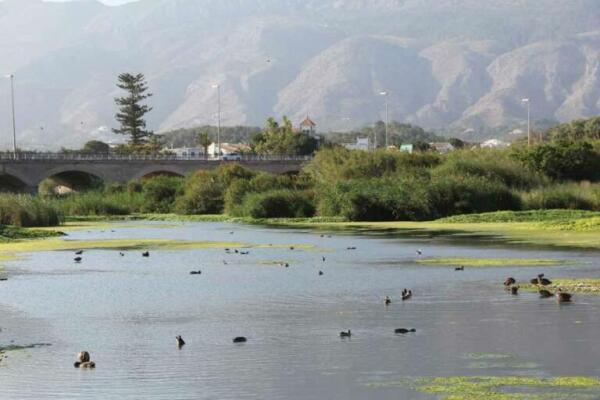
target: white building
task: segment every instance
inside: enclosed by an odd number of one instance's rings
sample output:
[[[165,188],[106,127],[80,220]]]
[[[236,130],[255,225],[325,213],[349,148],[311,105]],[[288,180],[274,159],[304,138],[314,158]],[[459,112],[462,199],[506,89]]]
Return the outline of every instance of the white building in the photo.
[[[510,144],[506,142],[496,139],[490,139],[480,144],[481,149],[482,148],[506,148],[510,146]]]
[[[315,136],[316,132],[316,123],[310,119],[308,115],[307,115],[306,119],[300,123],[299,127],[301,132],[312,136]]]
[[[200,148],[192,147],[183,147],[179,148],[173,148],[165,149],[172,153],[180,157],[196,157],[204,155],[204,149]]]
[[[250,146],[245,144],[241,144],[221,143],[220,148],[221,146],[221,155],[239,154],[250,151]],[[218,143],[212,143],[208,148],[208,155],[218,155]]]
[[[345,144],[344,147],[351,150],[359,150],[366,151],[370,150],[370,141],[368,137],[362,138],[361,139],[360,137],[356,139],[356,143],[353,143]]]
[[[433,143],[429,143],[430,147],[434,150],[440,153],[444,154],[452,151],[456,148],[451,144],[447,142],[435,142]]]

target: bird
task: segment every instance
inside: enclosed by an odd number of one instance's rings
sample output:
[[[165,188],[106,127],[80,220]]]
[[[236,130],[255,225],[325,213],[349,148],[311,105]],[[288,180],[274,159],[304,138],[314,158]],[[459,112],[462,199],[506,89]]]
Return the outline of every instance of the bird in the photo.
[[[233,339],[233,343],[243,343],[247,342],[247,338],[242,336],[238,336],[240,337],[236,337]]]
[[[464,271],[465,267],[463,266],[459,266],[461,267],[457,267],[456,266],[455,271]]]
[[[546,286],[552,284],[552,282],[544,277],[544,274],[540,274],[535,278],[530,280],[530,283],[534,285],[539,285]]]
[[[540,298],[549,298],[554,296],[551,292],[545,289],[539,289],[538,294],[539,292]]]
[[[504,282],[504,286],[507,287],[509,287],[515,284],[516,282],[516,280],[512,277],[507,277]]]
[[[358,248],[351,246],[353,247],[347,247],[347,250],[355,250]]]
[[[284,264],[285,268],[289,268],[290,264],[289,266],[289,263],[286,263]]]
[[[125,253],[121,252],[119,252],[119,255],[122,257],[126,256],[125,255]]]
[[[80,251],[77,251],[76,250],[75,255],[79,255],[83,254],[84,251],[82,250],[78,250]]]
[[[401,334],[412,333],[416,332],[416,329],[413,328],[409,329],[403,328],[394,329],[396,334]]]
[[[323,271],[319,271],[318,274],[320,276],[324,275],[324,272]]]
[[[294,246],[290,246],[290,250],[294,250]]]
[[[82,257],[75,257],[74,260],[76,263],[80,263],[82,261]]]
[[[180,348],[186,344],[185,342],[179,334],[176,338],[177,347]]]
[[[322,262],[325,262],[326,260],[325,256],[322,256]]]
[[[229,265],[228,264],[226,260],[223,260],[223,264],[225,265]]]
[[[149,257],[150,255],[151,254],[147,251],[145,252],[143,252],[142,255],[144,257]]]
[[[518,295],[519,286],[511,286],[510,290],[512,295]]]
[[[417,255],[422,255],[422,250],[418,249],[416,252]]]
[[[384,300],[384,304],[387,306],[391,304],[391,298],[388,296],[386,296]]]
[[[351,331],[349,330],[348,331],[344,331],[340,332],[339,336],[343,338],[346,337],[351,337]]]
[[[412,292],[413,291],[409,290],[407,292],[402,295],[402,300],[404,301],[410,299],[412,296]]]
[[[571,302],[572,295],[568,293],[564,292],[560,289],[559,288],[555,295],[559,303],[567,302]]]
[[[203,272],[199,270],[197,271],[191,271],[190,274],[193,275],[199,275]]]

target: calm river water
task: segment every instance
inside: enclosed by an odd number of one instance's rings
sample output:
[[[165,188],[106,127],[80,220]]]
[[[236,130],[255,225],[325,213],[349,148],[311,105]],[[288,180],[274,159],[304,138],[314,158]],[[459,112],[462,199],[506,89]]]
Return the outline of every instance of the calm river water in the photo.
[[[249,255],[226,254],[224,249],[152,250],[149,258],[141,258],[141,251],[86,250],[82,264],[73,264],[73,251],[35,252],[22,260],[6,264],[10,279],[0,284],[0,346],[46,343],[51,345],[8,353],[8,357],[0,362],[0,399],[320,399],[436,399],[402,386],[385,387],[370,384],[422,376],[502,375],[553,376],[600,376],[600,297],[576,296],[572,305],[560,306],[552,299],[542,300],[535,294],[508,295],[502,288],[502,280],[510,275],[526,280],[543,271],[548,277],[600,277],[599,252],[535,249],[499,244],[338,233],[270,228],[219,223],[115,223],[110,229],[73,232],[64,240],[153,238],[242,242],[252,245],[274,245],[248,249]],[[535,267],[471,269],[456,273],[451,267],[427,267],[418,265],[416,250],[422,248],[423,257],[530,258],[573,260],[577,264],[540,268]],[[98,366],[94,371],[74,369],[75,353],[87,349]],[[483,361],[473,354],[511,354],[511,362]],[[402,288],[411,288],[414,298],[404,303],[399,299]],[[416,334],[394,335],[394,328],[417,328]],[[248,342],[238,346],[231,342],[235,336],[247,336]],[[180,351],[176,346],[175,335],[181,335],[187,343]],[[352,339],[340,339],[340,330],[352,329]],[[394,301],[388,308],[383,305],[386,294]],[[274,260],[289,263],[289,268],[271,264]],[[202,275],[189,275],[191,270],[202,270]]]

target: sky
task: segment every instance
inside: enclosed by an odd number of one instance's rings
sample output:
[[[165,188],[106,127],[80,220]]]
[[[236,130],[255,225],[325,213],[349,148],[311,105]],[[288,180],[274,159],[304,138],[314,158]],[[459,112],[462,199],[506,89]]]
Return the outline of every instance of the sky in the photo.
[[[108,5],[119,5],[130,2],[134,1],[136,0],[98,0]],[[60,2],[67,1],[74,1],[72,0],[46,0],[49,1],[62,1]]]

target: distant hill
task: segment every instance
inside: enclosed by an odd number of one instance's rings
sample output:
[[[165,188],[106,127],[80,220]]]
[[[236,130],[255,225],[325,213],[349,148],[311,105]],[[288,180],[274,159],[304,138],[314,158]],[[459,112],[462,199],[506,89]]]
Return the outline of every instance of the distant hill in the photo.
[[[521,124],[526,114],[520,99],[531,98],[533,119],[567,120],[600,114],[600,4],[599,0],[380,0],[144,0],[118,7],[107,7],[94,0],[53,4],[38,0],[6,0],[0,3],[0,73],[15,73],[19,143],[31,147],[74,147],[92,138],[110,140],[113,121],[116,74],[125,71],[145,73],[154,94],[149,124],[156,132],[215,124],[216,94],[211,84],[222,83],[223,125],[263,126],[266,117],[286,114],[299,123],[308,113],[322,131],[356,128],[384,117],[384,99],[377,93],[388,90],[391,118],[432,129],[449,127],[456,131]],[[10,144],[9,85],[0,81],[0,147]]]

